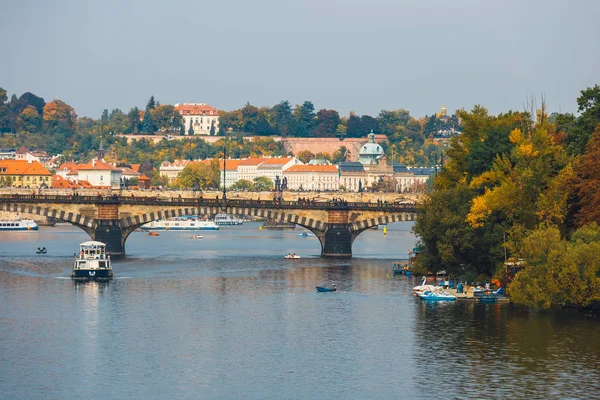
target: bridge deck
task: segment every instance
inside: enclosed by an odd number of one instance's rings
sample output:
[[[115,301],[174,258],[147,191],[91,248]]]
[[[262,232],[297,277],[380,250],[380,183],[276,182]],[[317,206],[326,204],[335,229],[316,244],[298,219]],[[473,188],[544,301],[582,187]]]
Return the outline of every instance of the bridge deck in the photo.
[[[385,203],[333,201],[288,201],[266,200],[236,199],[215,199],[168,197],[145,197],[137,196],[133,197],[123,196],[90,196],[68,195],[32,195],[12,194],[10,195],[0,195],[0,203],[20,203],[39,204],[43,203],[68,204],[108,204],[170,206],[228,206],[273,209],[296,209],[366,211],[401,212],[417,212],[416,204],[403,202]]]

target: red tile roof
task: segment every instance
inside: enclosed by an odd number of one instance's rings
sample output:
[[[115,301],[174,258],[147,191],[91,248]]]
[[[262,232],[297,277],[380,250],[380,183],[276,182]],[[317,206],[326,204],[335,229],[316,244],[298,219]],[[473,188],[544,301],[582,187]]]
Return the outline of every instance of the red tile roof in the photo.
[[[294,165],[284,171],[285,173],[294,172],[304,172],[304,173],[308,172],[329,173],[337,173],[338,171],[336,165]]]
[[[206,104],[183,103],[176,105],[175,110],[182,115],[199,115],[218,116],[218,110]]]
[[[28,162],[27,160],[0,160],[0,171],[6,168],[6,172],[0,172],[2,175],[38,175],[51,176],[52,174],[44,167],[37,161]]]
[[[111,170],[120,171],[120,169],[115,167],[111,164],[101,161],[97,160],[92,160],[92,162],[84,164],[79,164],[77,167],[78,170]]]

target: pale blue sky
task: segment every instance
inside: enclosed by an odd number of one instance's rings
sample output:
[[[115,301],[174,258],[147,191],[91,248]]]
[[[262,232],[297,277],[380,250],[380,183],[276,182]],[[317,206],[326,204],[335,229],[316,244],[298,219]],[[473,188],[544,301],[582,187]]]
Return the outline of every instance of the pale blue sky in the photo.
[[[493,113],[522,108],[528,98],[544,93],[549,109],[576,112],[576,100],[580,90],[600,82],[600,1],[588,1],[374,0],[301,0],[207,1],[103,0],[5,0],[0,3],[0,87],[18,95],[28,90],[49,101],[56,97],[72,105],[80,116],[99,117],[103,109],[120,108],[126,112],[133,106],[143,108],[151,94],[162,103],[205,101],[217,108],[226,110],[239,109],[246,103],[271,106],[285,99],[296,105],[310,99],[317,109],[335,109],[345,116],[350,111],[375,116],[383,109],[406,108],[414,117],[436,112],[444,103],[450,111],[482,104]]]

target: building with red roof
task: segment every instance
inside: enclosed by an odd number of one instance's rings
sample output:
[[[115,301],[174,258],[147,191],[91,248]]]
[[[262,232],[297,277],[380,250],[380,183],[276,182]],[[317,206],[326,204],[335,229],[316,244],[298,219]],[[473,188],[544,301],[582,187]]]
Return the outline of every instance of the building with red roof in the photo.
[[[183,118],[185,131],[184,134],[189,136],[190,127],[192,127],[194,135],[211,135],[211,128],[214,128],[214,132],[217,133],[219,129],[219,119],[218,110],[205,103],[179,103],[175,105],[175,109]]]
[[[32,188],[47,187],[51,186],[51,180],[52,174],[40,163],[41,162],[23,159],[18,160],[0,160],[0,186],[13,187],[27,187]]]

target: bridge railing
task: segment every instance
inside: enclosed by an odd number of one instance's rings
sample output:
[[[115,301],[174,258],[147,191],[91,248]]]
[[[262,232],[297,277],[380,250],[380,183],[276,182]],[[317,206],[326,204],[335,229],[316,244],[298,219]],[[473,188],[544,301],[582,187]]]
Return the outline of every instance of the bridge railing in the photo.
[[[193,198],[171,197],[151,197],[110,195],[106,196],[54,195],[32,195],[13,194],[11,195],[0,195],[0,203],[24,203],[35,204],[52,203],[75,204],[115,204],[165,206],[203,206],[226,207],[244,207],[274,209],[303,209],[326,210],[348,210],[402,212],[417,212],[416,203],[382,202],[373,203],[367,202],[325,201],[303,200],[299,201],[269,200],[239,199],[205,199],[201,197]]]

